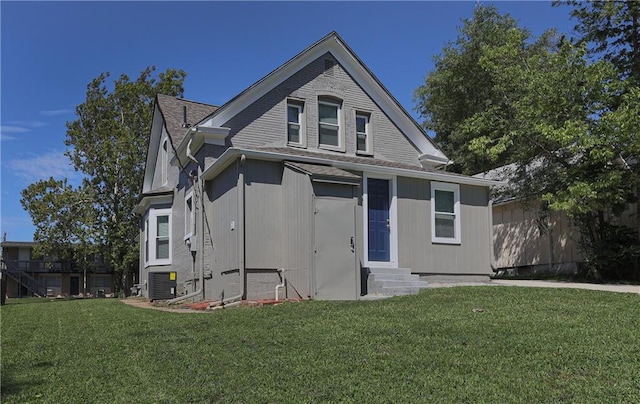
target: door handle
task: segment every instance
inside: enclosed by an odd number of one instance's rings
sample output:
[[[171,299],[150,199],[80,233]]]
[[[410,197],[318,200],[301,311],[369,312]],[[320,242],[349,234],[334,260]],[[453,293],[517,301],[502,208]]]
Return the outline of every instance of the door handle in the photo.
[[[386,219],[386,226],[389,231],[391,228],[390,223],[390,219]]]
[[[354,237],[352,237],[354,236],[350,237],[350,248],[352,253],[356,251],[355,250]]]

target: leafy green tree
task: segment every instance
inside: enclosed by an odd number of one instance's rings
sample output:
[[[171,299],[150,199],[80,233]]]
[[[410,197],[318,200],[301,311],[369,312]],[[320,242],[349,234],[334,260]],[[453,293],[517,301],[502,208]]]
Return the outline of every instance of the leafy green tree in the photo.
[[[617,250],[618,262],[639,273],[637,252],[627,244],[629,234],[612,227],[611,217],[619,215],[628,204],[636,199],[635,192],[640,185],[639,165],[634,163],[640,155],[640,92],[631,78],[620,74],[615,65],[606,60],[589,58],[587,43],[573,43],[551,31],[534,40],[525,29],[517,28],[508,16],[499,16],[494,8],[477,7],[472,20],[466,20],[455,46],[448,44],[442,55],[436,58],[436,67],[416,93],[418,109],[426,120],[427,127],[436,131],[436,138],[459,163],[457,170],[468,174],[511,163],[505,174],[511,185],[509,192],[524,201],[542,201],[544,209],[563,211],[576,220],[582,231],[585,250],[594,262],[603,262],[601,251]],[[486,41],[488,33],[496,36],[500,40]]]
[[[137,241],[138,231],[138,220],[132,212],[142,188],[145,158],[152,118],[152,103],[157,93],[178,96],[184,95],[183,83],[187,73],[180,70],[170,69],[154,77],[155,67],[149,67],[142,71],[136,80],[132,80],[124,74],[114,81],[112,89],[107,87],[108,72],[101,74],[88,85],[85,102],[76,107],[77,119],[67,123],[67,135],[65,143],[69,148],[66,154],[71,160],[75,169],[84,175],[82,184],[75,188],[69,185],[66,180],[50,180],[36,182],[22,191],[22,204],[30,214],[36,227],[35,240],[41,243],[43,252],[58,252],[63,245],[76,244],[75,253],[97,255],[121,277],[120,288],[125,288],[125,281],[129,273],[137,267],[138,259]]]
[[[574,28],[578,44],[585,43],[589,45],[588,50],[589,54],[597,59],[602,58],[612,63],[619,71],[623,78],[630,78],[636,85],[640,85],[640,2],[636,1],[573,1],[555,2],[554,5],[567,4],[572,7],[571,16],[578,22]]]
[[[495,91],[504,91],[505,98],[517,92],[519,99],[513,99],[504,107],[486,109],[460,124],[475,136],[470,143],[470,150],[496,161],[508,159],[516,164],[510,179],[514,186],[512,192],[526,200],[541,199],[549,209],[565,212],[580,224],[587,254],[595,258],[612,246],[609,236],[622,240],[619,233],[611,229],[611,218],[620,214],[628,204],[636,200],[635,192],[640,184],[637,165],[628,163],[640,155],[640,90],[618,76],[614,64],[601,60],[591,63],[586,59],[586,46],[575,46],[563,40],[559,41],[557,48],[528,57],[512,57],[523,52],[520,38],[515,34],[502,46],[486,49],[479,62],[493,81]],[[621,245],[622,253],[618,262],[628,267],[629,272],[611,273],[602,265],[596,269],[606,276],[637,276],[639,268],[634,250]],[[497,138],[484,135],[495,128],[496,120],[506,122]],[[505,63],[506,59],[517,63]]]
[[[461,124],[478,113],[490,113],[490,109],[507,107],[515,99],[520,98],[514,89],[498,89],[491,75],[486,74],[485,68],[480,61],[487,49],[498,47],[510,39],[518,39],[521,49],[516,55],[505,55],[505,63],[515,63],[514,57],[519,58],[548,47],[549,36],[545,35],[532,44],[530,32],[518,26],[517,22],[507,14],[500,14],[496,7],[480,5],[475,8],[471,19],[464,19],[455,42],[446,44],[441,54],[434,57],[435,69],[425,77],[425,83],[414,92],[414,99],[417,104],[416,109],[424,120],[425,129],[435,132],[435,140],[454,163],[450,170],[466,174],[473,174],[484,171],[507,162],[507,160],[493,160],[485,156],[473,153],[468,148],[471,140],[479,135],[477,131],[471,132]],[[507,122],[496,121],[489,131],[480,134],[489,138],[499,138]],[[508,148],[508,144],[502,144],[504,148]]]

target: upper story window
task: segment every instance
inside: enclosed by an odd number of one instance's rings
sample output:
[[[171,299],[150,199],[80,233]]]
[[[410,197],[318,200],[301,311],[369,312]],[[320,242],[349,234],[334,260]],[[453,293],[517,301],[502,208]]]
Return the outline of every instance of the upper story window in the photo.
[[[318,115],[319,119],[318,123],[319,127],[319,146],[325,148],[343,150],[344,146],[343,133],[341,129],[341,103],[336,100],[330,99],[319,99],[318,103],[319,111]]]
[[[431,229],[433,243],[461,244],[460,207],[460,188],[458,184],[431,182],[431,210],[432,224]]]
[[[195,213],[194,204],[193,191],[187,194],[185,201],[185,215],[184,213],[185,221],[185,239],[189,238],[196,233],[195,228]]]
[[[167,138],[165,138],[162,143],[161,156],[161,175],[162,185],[166,185],[168,181],[168,142]]]
[[[171,264],[171,208],[164,209],[149,209],[148,216],[145,220],[144,238],[145,242],[145,265],[167,265]]]
[[[302,102],[292,101],[287,101],[287,143],[290,145],[306,147],[306,135],[304,113],[304,105]]]
[[[369,114],[357,112],[355,117],[356,139],[356,152],[359,154],[372,154],[372,138],[371,117]]]

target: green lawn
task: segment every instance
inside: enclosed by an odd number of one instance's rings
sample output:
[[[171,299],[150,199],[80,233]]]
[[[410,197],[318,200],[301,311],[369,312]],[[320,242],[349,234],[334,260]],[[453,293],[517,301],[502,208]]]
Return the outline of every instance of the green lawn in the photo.
[[[112,299],[15,303],[14,299],[1,309],[2,402],[44,402],[61,403],[112,402],[175,403],[228,401],[237,402],[525,402],[640,402],[640,299],[638,295],[575,290],[492,287],[462,287],[424,291],[420,295],[365,302],[306,302],[259,308],[244,307],[218,311],[210,314],[180,314],[134,308]]]

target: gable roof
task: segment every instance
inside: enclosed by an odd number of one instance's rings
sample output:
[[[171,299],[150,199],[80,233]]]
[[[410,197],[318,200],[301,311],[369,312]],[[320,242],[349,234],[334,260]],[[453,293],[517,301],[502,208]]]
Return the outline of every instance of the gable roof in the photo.
[[[183,126],[184,120],[184,107],[187,107],[187,126],[191,126],[201,120],[215,111],[218,107],[211,105],[179,98],[162,94],[157,94],[155,100],[154,112],[145,165],[144,179],[142,193],[150,192],[162,135],[162,128],[166,128],[172,147],[177,147],[186,135],[188,129]]]
[[[422,154],[419,159],[438,164],[445,164],[450,161],[424,130],[409,114],[337,33],[333,31],[249,87],[201,121],[197,126],[218,128],[222,126],[232,118],[301,69],[326,53],[330,53],[364,90],[380,107],[392,121],[407,137]]]
[[[164,125],[175,146],[179,145],[182,140],[185,136],[187,132],[187,128],[183,126],[184,122],[184,107],[187,107],[187,111],[186,122],[189,127],[197,123],[217,110],[217,106],[207,104],[161,94],[157,94],[157,105],[164,120]]]

